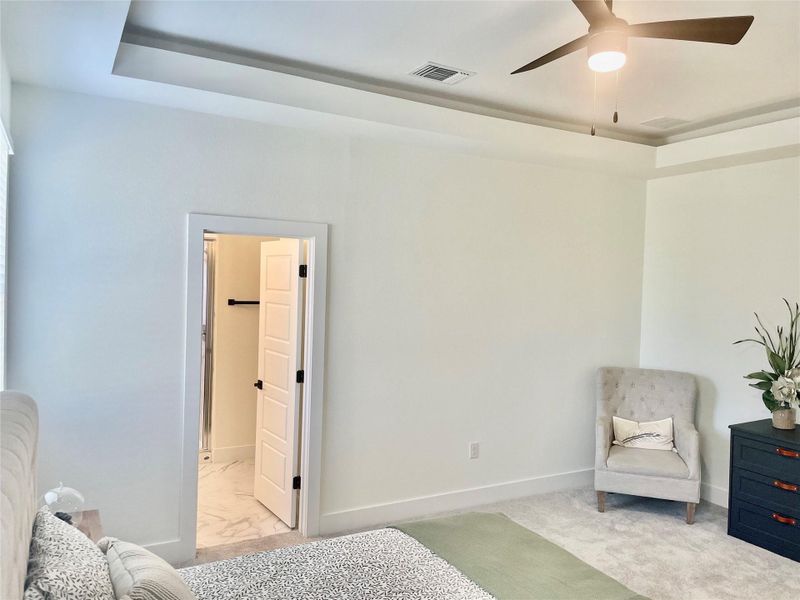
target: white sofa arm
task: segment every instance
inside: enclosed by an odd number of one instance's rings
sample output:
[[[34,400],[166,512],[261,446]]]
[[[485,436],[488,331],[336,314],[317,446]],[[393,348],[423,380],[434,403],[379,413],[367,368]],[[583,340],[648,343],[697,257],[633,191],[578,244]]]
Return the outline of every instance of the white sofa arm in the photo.
[[[609,451],[611,444],[613,435],[611,418],[607,416],[602,416],[597,418],[596,425],[596,448],[595,469],[605,470]]]
[[[686,421],[674,423],[674,435],[675,445],[679,455],[685,462],[689,470],[689,479],[695,480],[699,480],[701,475],[700,452],[700,445],[699,434],[694,425]]]

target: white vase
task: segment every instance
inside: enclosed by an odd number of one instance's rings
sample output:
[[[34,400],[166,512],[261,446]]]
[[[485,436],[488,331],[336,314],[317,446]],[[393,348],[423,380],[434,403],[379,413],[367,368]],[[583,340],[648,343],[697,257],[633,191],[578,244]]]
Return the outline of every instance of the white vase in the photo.
[[[790,430],[795,429],[796,423],[796,409],[792,408],[785,408],[783,409],[779,409],[772,412],[772,424],[775,429]]]

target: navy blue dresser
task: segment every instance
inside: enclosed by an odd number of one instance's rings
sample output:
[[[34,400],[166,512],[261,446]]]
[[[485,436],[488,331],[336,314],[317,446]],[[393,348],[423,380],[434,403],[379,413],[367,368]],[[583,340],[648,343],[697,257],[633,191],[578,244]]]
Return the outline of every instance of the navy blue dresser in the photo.
[[[800,427],[789,431],[773,429],[770,418],[753,422],[731,425],[731,439],[728,534],[800,562]]]

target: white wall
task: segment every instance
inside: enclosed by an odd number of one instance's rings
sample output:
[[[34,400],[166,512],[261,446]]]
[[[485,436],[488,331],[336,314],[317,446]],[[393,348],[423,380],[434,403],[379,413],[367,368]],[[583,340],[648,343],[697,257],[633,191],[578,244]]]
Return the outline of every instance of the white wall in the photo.
[[[259,298],[260,244],[267,238],[218,235],[215,244],[213,361],[211,451],[214,462],[227,462],[255,456],[256,396],[253,384],[258,378],[258,307],[246,305],[227,306],[227,298],[250,300]]]
[[[9,72],[0,46],[0,126],[5,132],[0,131],[0,135],[9,134],[10,126],[11,98],[11,81]]]
[[[2,1],[0,3],[0,387],[5,387],[6,379],[6,286],[6,269],[5,265],[7,224],[7,175],[9,155],[12,150],[10,140],[11,82],[4,49],[4,41],[2,35],[3,11]]]
[[[650,181],[648,186],[641,349],[641,366],[682,370],[698,375],[700,390],[697,420],[702,442],[704,496],[717,503],[727,505],[729,446],[729,424],[770,417],[757,391],[748,387],[742,376],[766,366],[766,361],[758,346],[732,346],[732,341],[751,336],[755,310],[771,324],[782,324],[787,318],[781,298],[800,301],[800,158],[785,159]]]
[[[0,34],[0,129],[4,128],[10,128],[11,96],[11,81],[9,71],[7,65],[2,37]],[[0,2],[0,24],[2,24],[3,18],[3,9],[2,2]],[[0,130],[0,135],[4,134]]]
[[[61,480],[84,491],[89,502],[101,508],[107,533],[147,544],[177,536],[185,298],[185,224],[188,211],[330,223],[327,359],[321,511],[328,516],[365,506],[589,468],[593,461],[593,371],[602,364],[634,365],[638,362],[645,185],[641,181],[311,133],[109,99],[15,86],[13,132],[17,145],[11,188],[10,385],[33,393],[41,405],[40,483],[46,487]],[[481,442],[481,459],[467,460],[468,442]]]

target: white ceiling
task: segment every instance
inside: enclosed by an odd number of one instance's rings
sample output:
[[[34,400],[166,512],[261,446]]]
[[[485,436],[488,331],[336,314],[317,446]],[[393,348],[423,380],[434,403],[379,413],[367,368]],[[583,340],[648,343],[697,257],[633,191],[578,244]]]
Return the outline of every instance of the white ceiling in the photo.
[[[222,97],[201,97],[196,90],[111,74],[123,27],[148,30],[205,47],[220,46],[259,56],[267,68],[454,108],[571,128],[563,123],[578,124],[584,133],[592,119],[592,77],[581,51],[527,74],[509,76],[511,70],[586,32],[586,23],[569,0],[525,2],[215,2],[193,1],[171,2],[126,2],[2,2],[2,42],[13,80],[63,89],[178,106],[199,102],[215,112],[223,101]],[[630,22],[743,14],[755,15],[754,25],[738,47],[659,40],[631,40],[628,63],[621,75],[619,136],[654,144],[681,138],[682,129],[665,132],[641,126],[640,122],[662,116],[691,120],[691,129],[760,114],[763,121],[784,118],[800,106],[800,1],[616,1],[616,13]],[[477,72],[476,76],[452,87],[410,77],[407,72],[428,60]],[[600,77],[599,126],[611,130],[614,75]],[[241,113],[254,111],[252,101],[227,95],[224,102]]]
[[[489,108],[532,118],[586,124],[593,120],[593,73],[587,68],[585,51],[580,51],[534,71],[510,77],[512,70],[586,32],[587,24],[569,0],[528,2],[161,2],[133,0],[128,18],[128,29],[142,29],[206,46],[219,46],[263,58],[279,69],[286,66],[314,78],[346,78],[354,87],[380,86],[386,93],[418,99],[421,92],[432,102],[484,112]],[[800,1],[630,1],[618,0],[614,12],[631,23],[674,19],[754,14],[754,24],[739,46],[638,39],[630,41],[628,63],[621,73],[619,98],[620,132],[642,138],[662,138],[666,133],[640,123],[663,116],[691,121],[680,131],[800,105]],[[452,87],[412,77],[406,73],[428,60],[475,72],[476,76]],[[614,105],[614,74],[599,75],[598,122],[609,128]]]

